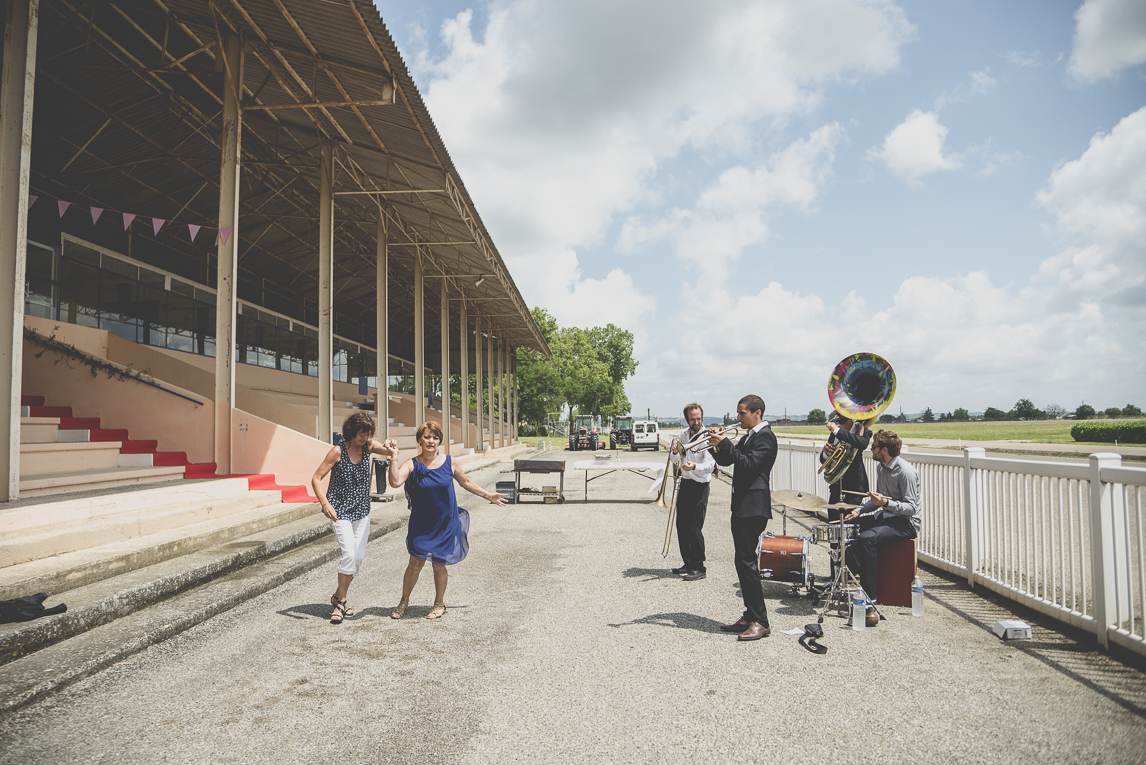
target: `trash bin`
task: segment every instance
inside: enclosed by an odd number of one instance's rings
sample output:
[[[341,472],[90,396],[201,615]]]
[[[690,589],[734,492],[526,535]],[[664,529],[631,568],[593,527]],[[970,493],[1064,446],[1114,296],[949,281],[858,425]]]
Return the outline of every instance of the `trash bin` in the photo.
[[[387,472],[391,463],[391,459],[375,459],[374,466],[376,485],[376,494],[381,495],[386,494],[388,485]]]
[[[516,489],[514,481],[498,481],[495,489],[496,493],[506,495],[507,504],[515,504],[516,500]]]

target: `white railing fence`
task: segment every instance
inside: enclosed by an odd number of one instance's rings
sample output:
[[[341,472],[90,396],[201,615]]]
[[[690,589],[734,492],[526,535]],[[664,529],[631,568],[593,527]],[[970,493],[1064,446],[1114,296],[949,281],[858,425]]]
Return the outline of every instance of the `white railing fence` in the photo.
[[[982,448],[972,447],[956,455],[903,453],[921,474],[922,526],[918,546],[921,561],[965,577],[972,586],[982,585],[1048,615],[1095,633],[1104,649],[1112,642],[1146,656],[1146,469],[1122,466],[1120,454],[1091,454],[1089,464],[988,457]],[[827,498],[827,486],[817,472],[822,442],[781,442],[771,481],[772,488],[794,490]],[[875,484],[874,465],[868,452],[864,456],[873,488]]]

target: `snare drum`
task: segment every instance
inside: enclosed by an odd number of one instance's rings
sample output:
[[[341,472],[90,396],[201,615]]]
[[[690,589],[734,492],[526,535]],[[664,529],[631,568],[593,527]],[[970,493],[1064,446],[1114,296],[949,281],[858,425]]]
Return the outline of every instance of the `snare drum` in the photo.
[[[807,582],[809,543],[806,537],[777,536],[770,532],[764,532],[760,537],[757,550],[759,558],[759,567],[762,578],[777,579],[783,578]]]
[[[839,544],[841,537],[841,527],[843,535],[847,542],[853,542],[858,538],[859,532],[859,524],[825,524],[813,526],[816,544],[820,543]]]

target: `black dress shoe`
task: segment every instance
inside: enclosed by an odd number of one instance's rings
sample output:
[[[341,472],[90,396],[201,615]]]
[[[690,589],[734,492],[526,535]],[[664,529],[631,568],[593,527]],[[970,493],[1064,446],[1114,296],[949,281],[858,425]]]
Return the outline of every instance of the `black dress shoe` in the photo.
[[[682,577],[683,581],[695,581],[700,580],[706,578],[706,572],[698,570],[694,570],[687,573]]]
[[[679,575],[688,573],[688,567],[683,566],[671,569],[671,573]]]
[[[748,628],[749,624],[742,616],[737,622],[720,626],[720,630],[727,632],[734,632],[739,633]]]

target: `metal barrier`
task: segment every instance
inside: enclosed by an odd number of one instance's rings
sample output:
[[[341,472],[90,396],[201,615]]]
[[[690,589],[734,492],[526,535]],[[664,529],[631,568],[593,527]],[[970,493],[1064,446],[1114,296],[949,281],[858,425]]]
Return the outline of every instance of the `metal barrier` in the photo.
[[[923,516],[918,548],[921,561],[967,578],[970,585],[981,585],[1048,615],[1095,634],[1104,649],[1112,642],[1146,656],[1146,469],[1122,466],[1120,454],[1090,454],[1089,464],[988,457],[983,448],[971,447],[951,455],[910,453],[906,448],[903,455],[920,473]],[[816,473],[822,442],[781,442],[771,477],[772,488],[795,490],[827,498],[827,486]],[[874,488],[875,466],[868,452],[863,456]]]

